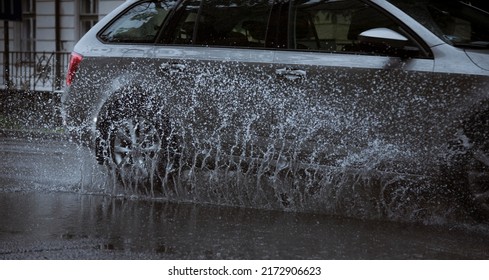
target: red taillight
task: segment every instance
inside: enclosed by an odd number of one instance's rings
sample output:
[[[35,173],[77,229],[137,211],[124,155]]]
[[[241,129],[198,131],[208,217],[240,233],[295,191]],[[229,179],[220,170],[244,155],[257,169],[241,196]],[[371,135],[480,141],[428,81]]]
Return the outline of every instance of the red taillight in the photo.
[[[70,56],[70,60],[66,77],[66,85],[69,86],[71,85],[75,76],[77,70],[83,58],[80,54],[73,52],[72,52]]]

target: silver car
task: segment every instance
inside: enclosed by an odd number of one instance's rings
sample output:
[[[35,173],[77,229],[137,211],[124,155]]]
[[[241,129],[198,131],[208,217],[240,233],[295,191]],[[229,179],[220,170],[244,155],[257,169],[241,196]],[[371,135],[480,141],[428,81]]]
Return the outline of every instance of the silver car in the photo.
[[[452,195],[477,217],[487,217],[489,213],[489,92],[489,14],[466,1],[440,0],[134,0],[126,2],[103,19],[78,42],[72,54],[67,81],[68,87],[62,99],[64,123],[94,149],[97,160],[108,167],[123,185],[137,185],[138,191],[172,197],[177,195],[212,202],[221,201],[244,206],[257,204],[306,210],[314,204],[335,211],[362,203],[387,215],[401,204],[416,200],[418,209],[436,204],[435,197]],[[234,194],[241,184],[249,186],[245,194]]]

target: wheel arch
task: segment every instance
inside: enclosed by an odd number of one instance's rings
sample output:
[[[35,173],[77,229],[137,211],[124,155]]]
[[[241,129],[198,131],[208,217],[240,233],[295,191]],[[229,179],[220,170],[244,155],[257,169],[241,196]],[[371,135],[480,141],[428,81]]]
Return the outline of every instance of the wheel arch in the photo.
[[[145,89],[142,85],[131,83],[123,86],[114,91],[103,100],[100,104],[96,114],[93,130],[94,138],[94,145],[97,161],[102,164],[104,160],[104,149],[100,142],[107,138],[110,131],[113,120],[129,117],[140,116],[152,120],[163,130],[169,129],[169,117],[161,100],[154,91]]]

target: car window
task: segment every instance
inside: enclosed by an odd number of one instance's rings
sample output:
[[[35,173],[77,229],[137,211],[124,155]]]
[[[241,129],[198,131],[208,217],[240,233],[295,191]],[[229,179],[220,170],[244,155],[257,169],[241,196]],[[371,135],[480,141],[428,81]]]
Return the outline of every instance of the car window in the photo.
[[[165,36],[164,41],[171,44],[187,44],[209,46],[230,46],[253,47],[264,47],[267,33],[268,20],[272,6],[271,1],[251,0],[211,0],[199,1],[192,0],[183,3],[183,6],[178,8],[176,13],[172,20],[174,25],[172,34]]]
[[[143,43],[149,43],[154,42],[157,35],[164,21],[176,3],[176,1],[145,1],[134,6],[127,10],[100,33],[99,37],[102,41],[107,42]]]
[[[394,0],[388,0],[422,24],[443,40],[451,44],[462,47],[485,48],[489,48],[489,11],[484,11],[482,6],[474,6],[471,1],[437,0],[414,0],[410,1]]]
[[[382,13],[362,1],[354,0],[322,1],[306,0],[300,0],[293,3],[289,22],[292,35],[291,49],[315,50],[333,52],[347,52],[377,54],[383,55],[388,54],[394,50],[387,44],[382,44],[374,45],[361,42],[359,36],[362,32],[377,28],[386,28],[399,33],[403,32],[399,25]],[[407,43],[414,45],[412,42]]]

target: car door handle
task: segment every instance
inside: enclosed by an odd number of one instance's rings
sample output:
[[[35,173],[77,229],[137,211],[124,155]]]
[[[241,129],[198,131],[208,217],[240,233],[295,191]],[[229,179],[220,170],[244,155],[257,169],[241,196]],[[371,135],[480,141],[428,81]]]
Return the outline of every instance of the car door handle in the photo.
[[[307,72],[306,71],[301,69],[290,68],[286,67],[288,68],[282,68],[276,69],[276,74],[281,77],[283,77],[290,80],[295,80],[300,78],[304,78],[307,76]]]
[[[162,63],[160,66],[160,70],[171,73],[171,74],[176,73],[183,72],[187,66],[184,64],[173,62],[169,62],[171,63]]]

